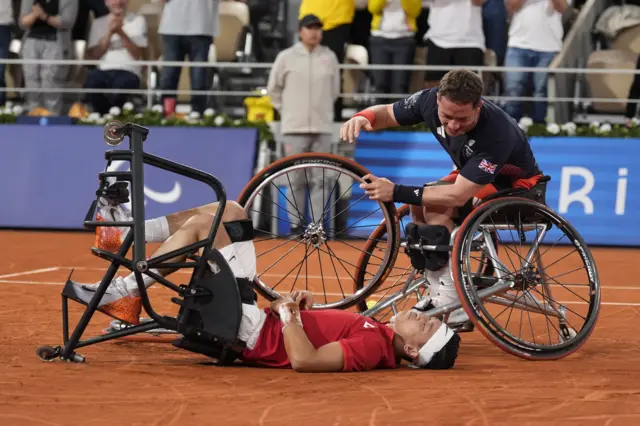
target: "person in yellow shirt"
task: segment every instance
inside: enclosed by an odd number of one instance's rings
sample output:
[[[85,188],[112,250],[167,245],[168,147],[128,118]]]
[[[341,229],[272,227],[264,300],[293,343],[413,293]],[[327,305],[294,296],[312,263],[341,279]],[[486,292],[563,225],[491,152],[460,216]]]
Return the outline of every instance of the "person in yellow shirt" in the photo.
[[[316,15],[323,23],[323,32],[321,44],[331,49],[337,57],[340,64],[344,63],[346,50],[346,46],[350,39],[350,32],[355,13],[355,0],[302,0],[299,10],[299,19],[308,15]],[[342,121],[342,98],[338,98],[334,105],[334,121]]]
[[[370,47],[371,63],[378,65],[384,64],[399,65],[413,65],[416,47],[415,35],[417,30],[416,18],[420,15],[422,7],[422,0],[368,0],[368,9],[373,17],[371,27]],[[411,72],[394,70],[374,70],[373,75],[377,94],[393,94],[406,96],[408,94]],[[399,98],[391,98],[383,102],[392,103]]]

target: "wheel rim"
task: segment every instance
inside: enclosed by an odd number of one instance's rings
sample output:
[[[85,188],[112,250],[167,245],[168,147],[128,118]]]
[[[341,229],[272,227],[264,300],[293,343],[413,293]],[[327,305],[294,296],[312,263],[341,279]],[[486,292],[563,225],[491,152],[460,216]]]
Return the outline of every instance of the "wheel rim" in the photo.
[[[300,273],[304,271],[304,288],[308,289],[308,269],[312,254],[317,260],[317,275],[312,275],[314,280],[320,278],[324,295],[324,303],[315,303],[313,308],[342,308],[350,306],[357,302],[360,297],[376,285],[393,259],[394,253],[390,250],[378,257],[379,263],[375,272],[367,271],[367,285],[355,291],[356,261],[341,258],[333,247],[334,241],[344,249],[358,252],[359,248],[351,239],[366,241],[366,238],[350,235],[348,229],[355,227],[360,229],[365,226],[358,223],[366,221],[367,217],[381,210],[390,233],[393,225],[388,211],[382,203],[377,203],[379,209],[364,215],[360,220],[350,219],[347,228],[329,230],[323,222],[345,212],[367,196],[357,186],[363,181],[359,175],[336,164],[314,162],[313,157],[306,161],[303,157],[300,163],[285,167],[267,176],[251,193],[244,204],[245,211],[255,222],[263,212],[254,208],[257,201],[268,199],[262,191],[271,188],[279,198],[284,198],[285,208],[273,199],[267,200],[267,204],[281,213],[288,215],[301,213],[296,199],[291,192],[291,181],[290,173],[304,173],[306,177],[308,169],[322,169],[323,177],[323,192],[325,188],[324,177],[327,171],[338,175],[323,195],[324,199],[321,218],[315,217],[315,209],[310,209],[312,219],[305,225],[302,234],[286,236],[284,242],[278,250],[291,243],[286,249],[299,252],[304,245],[305,252],[304,261],[296,271],[286,267],[283,278],[274,277],[274,265],[282,261],[271,262],[263,267],[259,265],[256,284],[269,298],[277,298],[281,293],[275,289],[286,279],[290,280],[290,275],[295,274],[292,290],[300,279]],[[269,234],[268,238],[255,240],[257,259],[271,253],[270,249],[260,254],[259,243],[282,238],[279,232],[273,232],[273,220],[280,221],[279,214],[275,214],[270,218],[272,227],[269,231],[257,230],[264,234]],[[336,209],[338,202],[348,191],[352,193],[348,207]],[[325,278],[338,282],[337,291],[326,291]],[[337,184],[341,178],[353,181],[345,190]],[[283,193],[280,188],[285,181],[287,191]],[[276,281],[275,285],[269,285],[269,280]],[[370,225],[373,230],[379,223]],[[345,242],[342,237],[350,237]],[[329,298],[340,298],[330,301]],[[309,200],[307,196],[305,205]]]
[[[529,354],[554,355],[567,355],[577,349],[591,333],[598,315],[600,299],[600,290],[594,263],[577,232],[553,211],[529,200],[500,200],[499,204],[494,203],[478,213],[463,238],[459,258],[462,289],[480,327],[490,334],[492,339]],[[499,231],[498,241],[506,255],[512,254],[520,263],[521,268],[516,268],[512,258],[496,267],[503,276],[514,283],[513,289],[505,293],[505,297],[515,289],[516,295],[511,295],[506,308],[503,299],[500,311],[487,307],[489,301],[500,300],[495,298],[479,301],[478,291],[473,283],[473,275],[466,272],[473,270],[472,261],[474,257],[471,245],[471,237],[487,226],[499,225],[491,216],[502,209],[513,209],[518,205],[533,211],[554,227],[555,231],[544,234],[536,227],[535,237],[526,239],[540,242],[538,248],[529,247],[526,254],[534,253],[529,260],[522,248],[505,242],[502,238],[515,232]],[[510,309],[517,309],[515,305],[524,303],[524,307],[536,307],[538,312],[520,309],[518,314],[520,318],[517,336],[513,324],[509,327],[510,315],[505,325],[498,323],[498,318]],[[583,268],[571,268],[569,272],[558,273],[560,262],[576,252]],[[565,325],[577,332],[572,337],[560,338],[565,331],[561,322],[552,313],[565,310]],[[523,340],[523,319],[527,320],[532,340]],[[580,284],[575,273],[583,269],[587,284]],[[547,262],[542,259],[549,253],[554,254],[555,260]],[[551,235],[552,244],[542,244],[546,235]],[[560,278],[570,276],[570,283],[562,283]],[[547,337],[543,339],[540,326],[547,330]],[[514,268],[507,272],[505,266],[508,261]],[[567,242],[559,248],[555,248],[562,239]],[[541,300],[543,309],[531,297]],[[541,317],[532,322],[532,314]],[[583,298],[578,291],[589,293]],[[585,321],[578,327],[578,318]],[[582,309],[576,307],[581,303]]]

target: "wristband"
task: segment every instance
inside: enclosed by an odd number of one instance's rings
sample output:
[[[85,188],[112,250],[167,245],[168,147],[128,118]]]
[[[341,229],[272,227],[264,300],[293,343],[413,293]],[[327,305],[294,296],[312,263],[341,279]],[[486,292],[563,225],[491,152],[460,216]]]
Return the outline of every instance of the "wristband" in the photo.
[[[292,324],[297,324],[302,326],[302,322],[298,306],[294,303],[284,303],[279,306],[278,310],[281,322],[283,325],[282,332],[286,326]]]
[[[422,198],[424,187],[422,186],[409,186],[405,185],[395,184],[393,192],[393,201],[396,202],[413,205],[420,206],[422,205]]]
[[[376,119],[375,114],[372,110],[367,109],[354,114],[354,116],[352,117],[361,116],[367,118],[370,123],[373,128],[374,128]]]

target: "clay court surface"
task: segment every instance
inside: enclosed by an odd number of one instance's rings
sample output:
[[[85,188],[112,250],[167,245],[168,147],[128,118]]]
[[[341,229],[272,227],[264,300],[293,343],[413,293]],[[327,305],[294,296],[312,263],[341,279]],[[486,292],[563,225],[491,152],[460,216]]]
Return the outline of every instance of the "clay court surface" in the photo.
[[[86,233],[0,231],[0,322],[2,326],[0,424],[5,425],[316,425],[394,425],[398,424],[471,425],[521,424],[604,425],[640,424],[640,381],[637,374],[640,337],[636,327],[640,298],[640,280],[636,275],[639,251],[620,249],[592,249],[602,282],[603,307],[594,334],[578,352],[560,361],[528,362],[506,354],[477,332],[462,334],[462,346],[454,371],[418,371],[405,367],[394,371],[342,374],[299,374],[292,371],[235,367],[220,368],[208,365],[209,359],[161,343],[107,342],[77,350],[87,358],[84,364],[39,361],[34,351],[42,344],[62,344],[60,290],[73,267],[75,281],[98,282],[108,264],[89,253],[94,237]],[[154,308],[162,314],[176,313],[176,306],[169,302],[170,291],[154,288],[150,292]],[[111,319],[97,312],[84,337],[95,336]],[[75,325],[84,308],[70,301],[71,326]],[[187,283],[188,274],[174,276],[177,284]]]

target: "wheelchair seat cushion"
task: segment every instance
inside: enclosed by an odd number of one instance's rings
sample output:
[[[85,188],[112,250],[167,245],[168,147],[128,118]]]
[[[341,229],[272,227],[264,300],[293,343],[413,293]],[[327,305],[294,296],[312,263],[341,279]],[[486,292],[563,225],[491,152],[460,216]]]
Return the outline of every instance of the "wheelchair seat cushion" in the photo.
[[[551,177],[540,174],[524,179],[518,179],[511,183],[511,186],[505,186],[497,183],[488,185],[484,187],[475,199],[470,200],[458,209],[458,217],[453,220],[459,226],[472,211],[488,201],[495,199],[513,196],[530,199],[538,202],[542,204],[546,204],[546,186]]]

